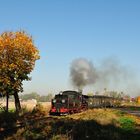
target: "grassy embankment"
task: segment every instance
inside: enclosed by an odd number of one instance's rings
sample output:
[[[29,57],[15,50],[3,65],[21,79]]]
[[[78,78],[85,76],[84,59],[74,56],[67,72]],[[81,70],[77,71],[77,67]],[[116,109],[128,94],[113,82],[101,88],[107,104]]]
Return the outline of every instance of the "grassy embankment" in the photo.
[[[6,140],[13,140],[11,139],[20,140],[29,140],[33,139],[56,140],[90,140],[94,139],[99,140],[139,140],[140,138],[140,118],[130,115],[118,110],[110,109],[96,109],[88,110],[84,112],[67,116],[51,117],[48,116],[48,111],[43,107],[39,105],[37,108],[32,111],[27,111],[25,108],[18,116],[16,113],[12,112],[7,115],[7,120],[10,120],[9,122],[6,121],[3,127],[6,131],[1,131],[2,133],[1,138],[5,139]],[[6,118],[4,115],[4,120],[0,122],[0,124],[3,124]],[[2,116],[2,112],[0,115]]]

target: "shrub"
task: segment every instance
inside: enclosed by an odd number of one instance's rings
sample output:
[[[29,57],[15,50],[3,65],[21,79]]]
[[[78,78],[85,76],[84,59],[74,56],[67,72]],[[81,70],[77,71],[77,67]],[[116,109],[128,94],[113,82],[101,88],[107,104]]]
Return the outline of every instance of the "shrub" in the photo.
[[[119,121],[122,129],[126,131],[134,131],[135,129],[135,121],[131,118],[125,117],[121,117]]]

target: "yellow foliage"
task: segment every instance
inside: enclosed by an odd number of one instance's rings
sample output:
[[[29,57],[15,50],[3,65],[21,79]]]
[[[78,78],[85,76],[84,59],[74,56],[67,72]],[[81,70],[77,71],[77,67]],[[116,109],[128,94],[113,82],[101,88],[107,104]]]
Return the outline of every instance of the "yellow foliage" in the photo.
[[[5,91],[9,93],[14,90],[18,91],[22,91],[22,81],[25,80],[29,80],[28,74],[33,70],[35,63],[36,60],[39,59],[39,52],[37,48],[35,46],[31,37],[24,32],[5,32],[0,35],[0,92],[2,93],[6,92]]]

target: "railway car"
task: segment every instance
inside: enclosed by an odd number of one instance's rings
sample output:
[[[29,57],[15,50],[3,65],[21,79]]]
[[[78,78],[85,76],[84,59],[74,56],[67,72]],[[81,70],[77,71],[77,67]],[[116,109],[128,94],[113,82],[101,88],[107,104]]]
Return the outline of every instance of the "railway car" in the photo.
[[[106,107],[111,107],[115,106],[115,98],[101,95],[95,95],[93,96],[88,96],[87,99],[88,104],[88,108],[96,108],[99,107],[97,108]]]

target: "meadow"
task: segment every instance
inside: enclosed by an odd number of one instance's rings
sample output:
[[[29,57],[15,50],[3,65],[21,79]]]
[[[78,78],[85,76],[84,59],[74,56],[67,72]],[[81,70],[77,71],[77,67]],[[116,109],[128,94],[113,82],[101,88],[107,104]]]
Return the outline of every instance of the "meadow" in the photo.
[[[140,118],[129,114],[117,109],[90,109],[86,111],[79,113],[66,116],[49,116],[50,103],[40,103],[33,107],[34,105],[30,103],[25,103],[23,102],[22,107],[22,111],[18,114],[13,111],[9,111],[8,115],[3,112],[0,113],[0,125],[1,123],[0,129],[1,139],[8,140],[29,140],[33,139],[38,140],[86,140],[84,139],[91,140],[95,139],[98,140],[126,140],[124,139],[131,140],[140,140]],[[12,108],[12,103],[11,106]]]

